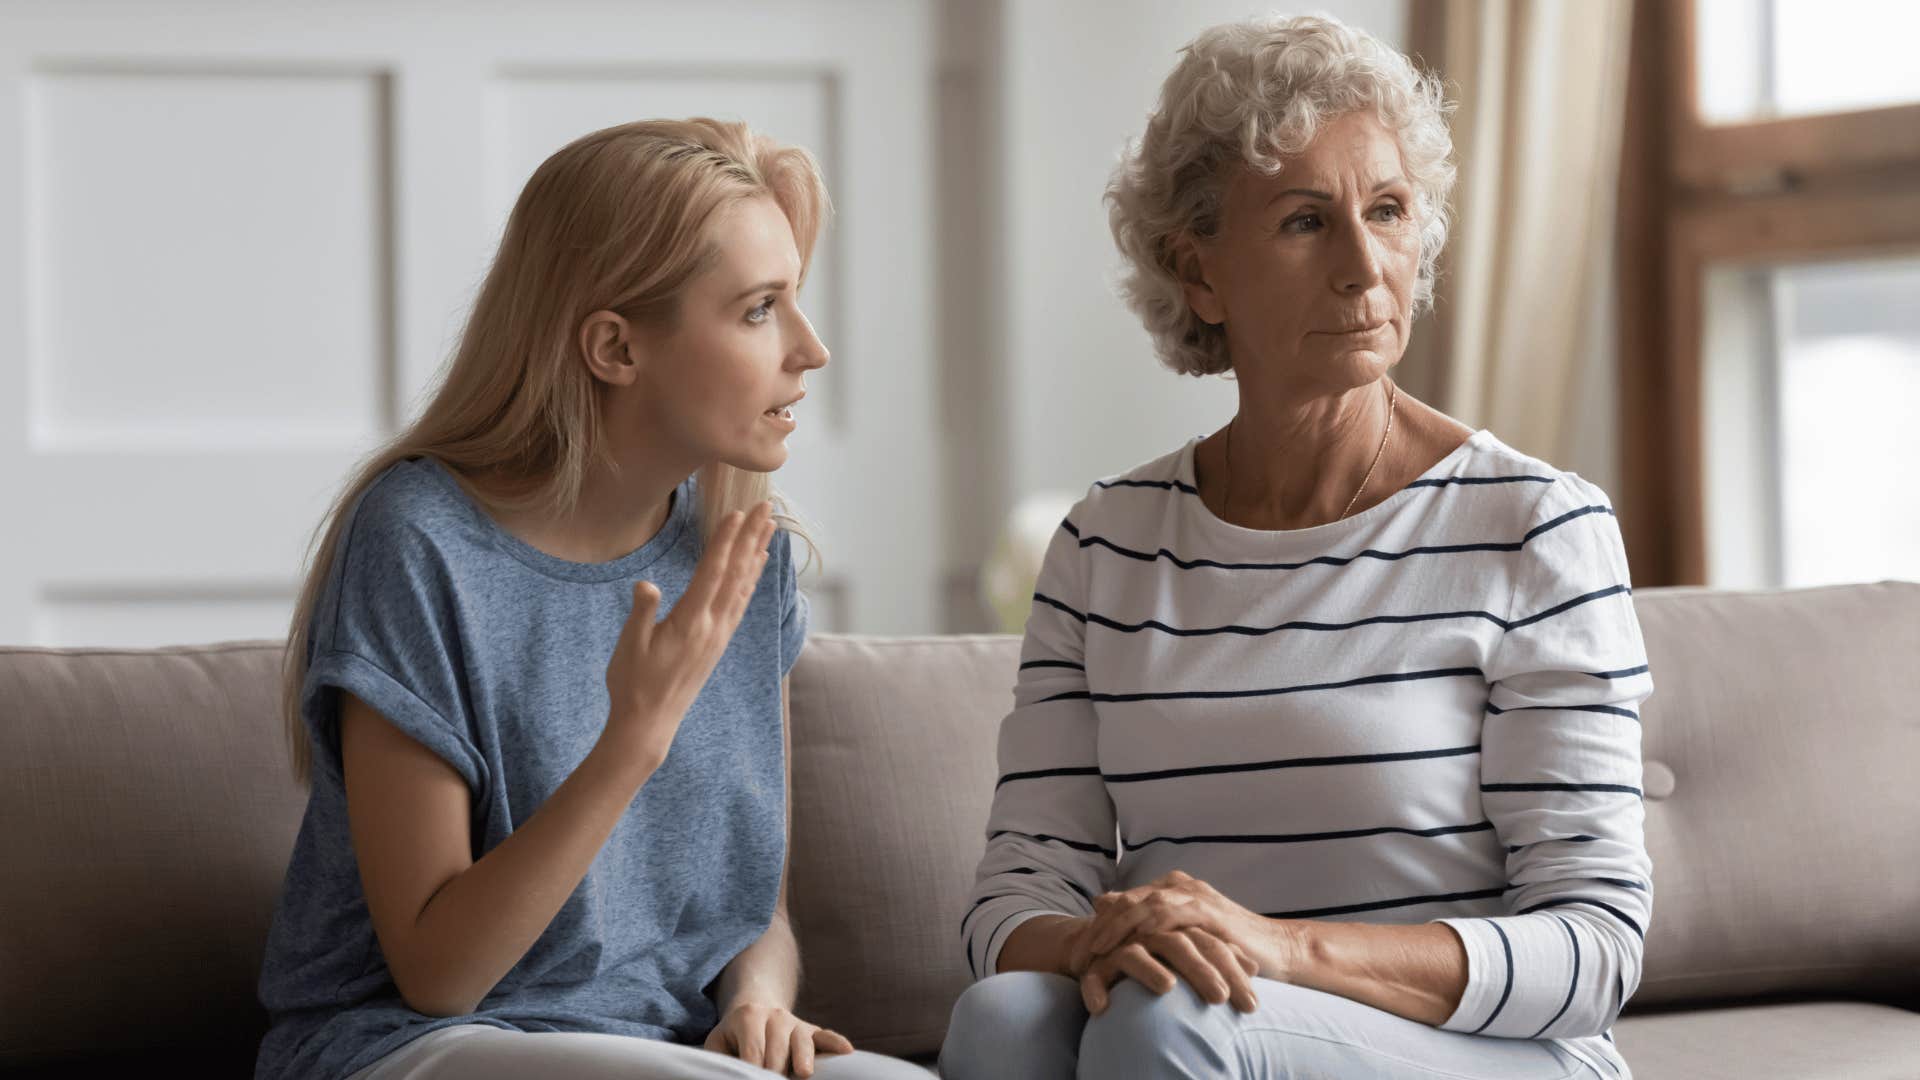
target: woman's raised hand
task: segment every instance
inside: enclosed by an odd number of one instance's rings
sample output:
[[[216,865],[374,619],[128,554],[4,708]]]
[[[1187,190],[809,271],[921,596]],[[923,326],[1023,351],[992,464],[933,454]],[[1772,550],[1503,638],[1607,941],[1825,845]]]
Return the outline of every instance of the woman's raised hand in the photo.
[[[655,622],[662,594],[650,581],[635,583],[633,607],[609,661],[606,678],[611,710],[602,741],[614,740],[622,754],[656,769],[664,760],[683,716],[711,675],[746,610],[768,559],[768,545],[775,529],[770,501],[745,512],[735,511],[725,516],[716,528],[686,590],[665,619]]]

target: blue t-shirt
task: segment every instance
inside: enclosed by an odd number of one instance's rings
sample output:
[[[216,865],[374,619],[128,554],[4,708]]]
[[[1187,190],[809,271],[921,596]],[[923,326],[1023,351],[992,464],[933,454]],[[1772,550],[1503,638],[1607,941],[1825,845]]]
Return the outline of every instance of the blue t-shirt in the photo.
[[[470,788],[473,856],[477,861],[532,816],[593,748],[610,711],[605,670],[642,578],[660,587],[662,618],[685,591],[701,551],[694,481],[678,486],[665,527],[640,549],[610,562],[585,565],[550,556],[502,530],[432,459],[415,458],[385,471],[355,504],[313,616],[302,710],[313,750],[312,790],[268,938],[259,991],[272,1022],[257,1059],[256,1080],[343,1078],[425,1033],[454,1024],[478,1023],[527,1032],[599,1032],[687,1042],[702,1038],[718,1019],[705,987],[770,925],[785,851],[786,811],[780,684],[803,645],[807,618],[786,533],[777,533],[765,572],[730,646],[680,726],[663,765],[644,785],[581,882],[531,948],[469,1016],[437,1019],[411,1010],[399,996],[370,921],[349,830],[338,733],[338,690],[348,690],[451,765]]]

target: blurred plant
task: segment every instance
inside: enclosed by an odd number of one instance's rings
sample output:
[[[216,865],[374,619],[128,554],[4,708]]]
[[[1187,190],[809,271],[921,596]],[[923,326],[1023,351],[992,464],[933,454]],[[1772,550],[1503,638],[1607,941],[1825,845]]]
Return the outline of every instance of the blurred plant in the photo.
[[[1047,548],[1077,497],[1071,493],[1041,492],[1022,499],[1009,514],[1003,529],[980,573],[980,597],[1000,632],[1022,633],[1031,604],[1035,585]]]

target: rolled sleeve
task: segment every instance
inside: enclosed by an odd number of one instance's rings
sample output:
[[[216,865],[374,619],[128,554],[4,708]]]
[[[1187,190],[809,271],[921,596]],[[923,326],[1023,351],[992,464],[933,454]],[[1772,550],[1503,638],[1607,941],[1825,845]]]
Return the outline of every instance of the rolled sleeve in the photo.
[[[488,766],[472,723],[463,673],[466,663],[458,629],[453,579],[435,542],[407,518],[406,507],[393,504],[385,487],[377,484],[356,504],[310,627],[308,668],[302,685],[301,712],[313,746],[315,767],[338,773],[341,769],[339,737],[339,692],[352,693],[404,734],[434,752],[459,773],[477,800],[487,790]]]

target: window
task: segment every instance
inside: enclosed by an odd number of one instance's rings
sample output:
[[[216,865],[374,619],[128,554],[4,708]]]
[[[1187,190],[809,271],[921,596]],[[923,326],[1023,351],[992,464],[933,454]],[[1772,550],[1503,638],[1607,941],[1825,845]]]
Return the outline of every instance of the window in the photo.
[[[1918,257],[1755,267],[1716,266],[1708,272],[1703,359],[1709,536],[1708,581],[1725,587],[1804,586],[1891,578],[1920,579],[1920,484],[1909,480],[1911,465],[1920,455],[1920,262]]]
[[[1920,485],[1909,479],[1920,452],[1920,424],[1905,414],[1920,407],[1920,67],[1900,53],[1920,32],[1920,5],[1838,0],[1638,0],[1622,194],[1622,400],[1638,427],[1624,433],[1625,528],[1637,581],[1759,588],[1920,576]]]
[[[1699,115],[1709,125],[1867,109],[1920,101],[1920,66],[1912,58],[1911,43],[1920,37],[1920,5],[1870,0],[1699,0],[1695,8]]]

